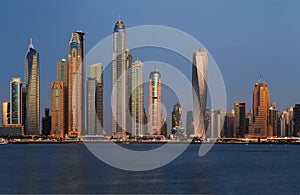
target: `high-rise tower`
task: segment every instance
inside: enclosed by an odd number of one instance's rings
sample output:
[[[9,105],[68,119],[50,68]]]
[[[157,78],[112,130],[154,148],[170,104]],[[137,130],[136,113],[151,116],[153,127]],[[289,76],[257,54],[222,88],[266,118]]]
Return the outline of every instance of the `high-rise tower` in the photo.
[[[234,110],[235,114],[234,121],[234,136],[239,138],[243,138],[246,131],[246,102],[242,101],[236,101],[234,104]]]
[[[96,109],[96,88],[97,82],[95,78],[87,78],[87,117],[87,130],[85,134],[88,135],[96,135],[97,122]]]
[[[270,105],[270,95],[266,82],[265,82],[260,79],[255,85],[253,92],[253,122],[250,126],[249,129],[249,135],[252,137],[267,137],[268,135],[268,112]]]
[[[26,97],[26,110],[25,115],[26,113],[25,124],[25,134],[40,134],[40,85],[39,62],[39,55],[37,51],[34,47],[32,43],[32,39],[30,39],[30,43],[25,58],[25,75]]]
[[[2,103],[2,125],[5,125],[3,126],[10,124],[10,102],[5,101],[3,102]]]
[[[196,137],[205,137],[206,131],[207,129],[205,123],[206,118],[207,94],[207,90],[208,68],[208,54],[206,48],[205,50],[199,49],[200,50],[195,50],[193,54],[192,76],[192,83],[195,94],[193,92],[193,108],[194,112],[193,113],[194,125],[198,124],[196,125],[198,126],[194,126],[195,134]]]
[[[129,118],[128,120],[129,114],[129,101],[128,86],[129,86],[127,74],[128,67],[130,64],[127,58],[131,56],[126,51],[126,36],[125,27],[124,23],[120,20],[118,20],[114,27],[113,38],[113,76],[112,74],[113,80],[113,95],[112,99],[113,103],[112,107],[113,111],[112,122],[112,133],[123,133],[128,130],[128,124]]]
[[[145,118],[144,114],[144,69],[143,64],[141,61],[137,60],[132,65],[130,70],[131,86],[132,91],[130,100],[131,106],[130,105],[131,117],[132,121],[131,122],[131,133],[134,135],[144,135],[146,134],[145,130],[144,119]]]
[[[178,130],[176,129],[182,129],[182,108],[180,104],[178,103],[173,106],[172,117],[172,129]]]
[[[103,133],[103,76],[102,72],[103,70],[102,63],[98,63],[90,66],[90,78],[94,78],[96,81],[95,101],[96,117],[96,129],[95,134],[98,135],[102,135]]]
[[[52,82],[51,93],[51,136],[58,138],[64,138],[65,134],[66,134],[65,121],[65,111],[66,113],[65,106],[65,95],[64,82],[62,81],[54,81],[56,82]]]
[[[72,136],[76,136],[81,133],[84,127],[84,118],[85,118],[83,114],[84,110],[84,96],[83,98],[84,90],[84,66],[83,61],[85,53],[85,34],[81,31],[74,31],[72,35],[69,45],[68,64],[68,134]]]
[[[10,114],[10,124],[22,124],[22,85],[21,78],[12,78],[10,84]]]
[[[161,123],[162,119],[161,102],[161,75],[159,71],[155,68],[150,74],[149,81],[149,124],[149,128],[150,134],[157,134],[157,135],[161,134]]]

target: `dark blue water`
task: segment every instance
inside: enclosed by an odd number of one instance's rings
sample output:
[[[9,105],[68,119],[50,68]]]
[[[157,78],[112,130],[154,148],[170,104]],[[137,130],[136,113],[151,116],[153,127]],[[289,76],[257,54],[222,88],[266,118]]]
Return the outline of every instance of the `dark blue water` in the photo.
[[[198,157],[199,145],[190,145],[184,154],[171,163],[156,170],[141,172],[129,172],[110,167],[97,159],[87,150],[83,144],[39,144],[13,145],[0,145],[0,194],[15,193],[49,193],[64,193],[75,194],[91,193],[95,194],[120,193],[174,193],[185,194],[190,193],[201,194],[300,194],[300,145],[215,145],[211,151],[204,157]],[[154,145],[131,144],[128,146],[138,150],[152,149]]]

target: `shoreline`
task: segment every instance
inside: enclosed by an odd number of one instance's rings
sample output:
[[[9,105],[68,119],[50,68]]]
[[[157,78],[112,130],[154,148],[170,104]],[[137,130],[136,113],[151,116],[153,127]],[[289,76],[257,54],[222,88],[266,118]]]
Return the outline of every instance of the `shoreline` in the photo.
[[[137,141],[126,141],[122,142],[118,141],[104,141],[90,142],[73,140],[55,141],[44,140],[40,141],[25,140],[23,141],[10,141],[7,143],[2,144],[2,145],[11,144],[78,144],[93,143],[97,144],[114,143],[122,145],[139,144],[189,144],[195,145],[206,144],[224,144],[222,145],[230,144],[251,145],[255,144],[260,145],[262,144],[267,145],[287,145],[285,144],[294,145],[300,145],[300,143],[298,142],[198,142],[178,141],[145,141],[141,142]]]

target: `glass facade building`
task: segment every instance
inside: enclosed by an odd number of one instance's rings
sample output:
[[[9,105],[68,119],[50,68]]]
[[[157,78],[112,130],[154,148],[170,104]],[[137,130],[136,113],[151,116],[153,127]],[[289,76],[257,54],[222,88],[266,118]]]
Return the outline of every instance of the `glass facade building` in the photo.
[[[155,68],[150,74],[149,79],[149,118],[149,131],[151,135],[157,134],[157,135],[161,134],[161,130],[162,124],[161,125],[162,120],[161,101],[161,75],[159,71]]]
[[[26,110],[25,115],[26,113],[25,124],[25,134],[29,134],[32,135],[36,134],[40,134],[40,83],[39,60],[39,55],[37,51],[34,47],[31,40],[29,45],[25,59],[25,75],[26,97]]]
[[[131,64],[132,57],[128,49],[126,52],[126,35],[125,26],[122,21],[118,20],[114,27],[113,38],[113,76],[112,74],[113,82],[112,107],[113,111],[112,122],[112,134],[119,133],[123,133],[129,130],[129,120],[130,115],[129,110],[129,93],[128,95],[130,84],[128,78],[128,69]]]
[[[200,50],[195,50],[193,54],[192,75],[193,97],[193,109],[194,129],[195,133],[193,134],[197,137],[205,137],[208,125],[206,125],[207,121],[206,120],[207,116],[206,112],[207,102],[207,90],[208,68],[208,53],[206,49],[205,50],[199,49]]]
[[[134,135],[139,135],[137,136],[145,135],[146,133],[146,128],[144,122],[145,117],[144,106],[144,69],[143,64],[141,61],[137,60],[132,65],[130,70],[131,86],[131,96],[130,100],[131,106],[130,105],[131,115],[131,133]]]

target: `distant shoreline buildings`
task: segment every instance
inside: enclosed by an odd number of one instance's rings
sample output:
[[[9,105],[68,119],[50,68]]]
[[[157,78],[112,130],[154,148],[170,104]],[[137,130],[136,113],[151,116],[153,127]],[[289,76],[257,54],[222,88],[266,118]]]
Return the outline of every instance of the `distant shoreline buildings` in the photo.
[[[172,123],[168,130],[167,125],[168,119],[162,113],[162,99],[164,95],[162,90],[163,76],[156,67],[149,75],[148,97],[144,95],[144,65],[140,59],[133,62],[133,56],[126,44],[126,31],[125,24],[119,19],[113,28],[112,73],[112,82],[114,90],[112,96],[112,139],[140,139],[144,138],[155,139],[176,139],[180,140],[198,138],[207,139],[230,138],[252,138],[256,139],[272,137],[283,137],[300,136],[300,104],[290,107],[286,111],[280,112],[277,108],[275,102],[271,104],[269,91],[266,83],[260,79],[255,85],[253,91],[253,103],[252,110],[246,111],[246,101],[234,101],[232,112],[227,112],[222,108],[207,108],[209,58],[207,49],[196,49],[193,53],[191,68],[192,76],[193,111],[188,111],[178,103],[174,104],[171,117]],[[45,108],[45,115],[42,119],[42,130],[40,118],[40,82],[39,53],[34,47],[31,38],[25,57],[24,79],[17,77],[10,79],[10,100],[2,102],[2,125],[0,129],[0,136],[7,136],[8,131],[10,136],[45,135],[59,140],[68,139],[76,139],[84,137],[104,137],[106,133],[103,127],[104,123],[103,102],[104,93],[103,68],[102,63],[88,64],[89,77],[85,78],[85,66],[84,62],[86,37],[83,31],[74,31],[68,45],[68,58],[63,58],[56,63],[57,73],[56,80],[51,83],[51,108]],[[149,101],[149,113],[146,113],[145,102],[147,97]],[[182,115],[186,113],[186,119]]]

